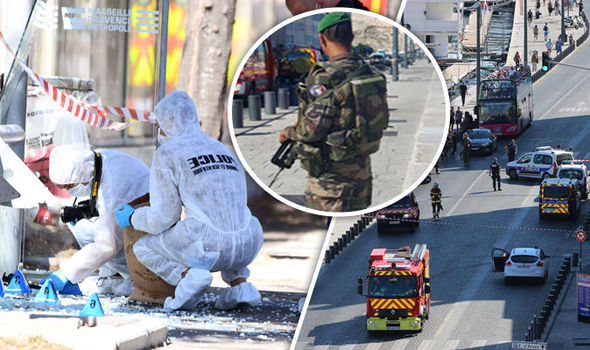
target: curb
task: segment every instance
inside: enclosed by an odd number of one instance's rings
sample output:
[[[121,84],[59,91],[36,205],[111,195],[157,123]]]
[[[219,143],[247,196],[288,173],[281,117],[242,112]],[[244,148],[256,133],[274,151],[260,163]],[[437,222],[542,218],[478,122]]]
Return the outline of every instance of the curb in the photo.
[[[552,312],[554,309],[566,281],[571,270],[572,257],[568,256],[565,256],[559,268],[557,276],[556,276],[539,314],[534,314],[532,319],[530,322],[524,337],[524,341],[532,341],[541,339],[546,327]]]
[[[337,255],[357,237],[365,230],[369,225],[374,218],[374,216],[365,215],[354,224],[340,237],[331,245],[326,250],[324,256],[324,263],[327,264],[334,260]]]

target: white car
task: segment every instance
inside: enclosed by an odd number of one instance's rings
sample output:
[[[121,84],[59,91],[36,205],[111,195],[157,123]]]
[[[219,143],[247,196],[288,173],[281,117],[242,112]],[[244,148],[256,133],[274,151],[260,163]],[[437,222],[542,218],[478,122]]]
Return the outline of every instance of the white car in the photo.
[[[565,161],[573,161],[573,153],[568,151],[559,150],[553,149],[549,146],[542,146],[536,148],[535,152],[528,152],[524,154],[517,160],[507,163],[506,167],[506,173],[510,178],[514,180],[520,177],[543,179],[555,176],[560,165]]]
[[[583,161],[563,161],[557,172],[556,177],[562,179],[576,179],[580,181],[582,199],[587,199],[590,192],[590,185],[588,169],[587,168]]]
[[[545,259],[549,257],[540,248],[514,248],[511,252],[504,264],[504,281],[509,282],[512,280],[520,278],[530,278],[539,280],[540,282],[544,282],[548,274],[548,264]]]

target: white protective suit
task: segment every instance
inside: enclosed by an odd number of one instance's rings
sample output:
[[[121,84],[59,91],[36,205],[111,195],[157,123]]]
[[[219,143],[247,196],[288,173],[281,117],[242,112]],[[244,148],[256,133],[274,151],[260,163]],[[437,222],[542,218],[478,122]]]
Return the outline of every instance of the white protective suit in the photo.
[[[167,135],[167,141],[155,151],[150,174],[150,206],[136,209],[131,218],[131,223],[135,229],[151,233],[139,239],[134,246],[134,251],[139,261],[171,285],[176,285],[175,298],[167,298],[164,307],[173,309],[192,309],[210,285],[212,278],[211,272],[220,271],[223,279],[228,284],[237,277],[249,277],[248,266],[257,255],[263,242],[262,228],[257,218],[252,216],[247,206],[247,191],[244,171],[238,159],[220,142],[206,135],[200,128],[194,104],[186,93],[176,90],[164,98],[155,108],[156,119],[160,127]],[[225,290],[216,302],[216,308],[231,309],[240,303],[260,304],[260,295],[252,284],[245,282]],[[179,222],[183,205],[185,209],[185,219]],[[184,279],[180,275],[190,267]]]
[[[127,203],[148,192],[149,188],[149,168],[139,160],[129,155],[120,152],[109,150],[98,150],[102,157],[102,174],[97,197],[97,209],[100,216],[89,219],[82,219],[74,225],[68,225],[80,246],[81,250],[77,252],[69,259],[61,263],[60,267],[65,276],[73,283],[78,283],[100,267],[100,276],[108,276],[118,273],[126,279],[130,279],[123,248],[123,229],[116,224],[115,211],[122,203]],[[57,147],[51,152],[49,172],[51,180],[55,183],[62,185],[66,184],[92,182],[94,169],[94,153],[90,150],[79,145],[66,145]]]

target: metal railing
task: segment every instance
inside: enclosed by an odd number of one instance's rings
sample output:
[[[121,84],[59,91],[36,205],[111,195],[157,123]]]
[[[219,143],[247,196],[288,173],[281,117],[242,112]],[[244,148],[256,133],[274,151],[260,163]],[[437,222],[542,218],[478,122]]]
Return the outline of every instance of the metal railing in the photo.
[[[546,298],[541,310],[538,314],[534,314],[525,334],[524,341],[533,341],[541,338],[551,314],[559,297],[571,268],[572,258],[568,257],[565,257],[561,264],[556,277]]]

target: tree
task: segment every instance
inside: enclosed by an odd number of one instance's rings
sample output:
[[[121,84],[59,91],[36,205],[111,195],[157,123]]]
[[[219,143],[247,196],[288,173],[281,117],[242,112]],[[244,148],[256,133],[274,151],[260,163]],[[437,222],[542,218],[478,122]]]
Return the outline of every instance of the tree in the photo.
[[[227,122],[225,111],[228,92],[227,79],[227,70],[232,38],[232,31],[236,7],[236,0],[201,0],[189,2],[186,45],[181,62],[178,88],[187,92],[194,100],[201,123],[201,127],[207,135],[217,139],[222,139],[224,126]]]

